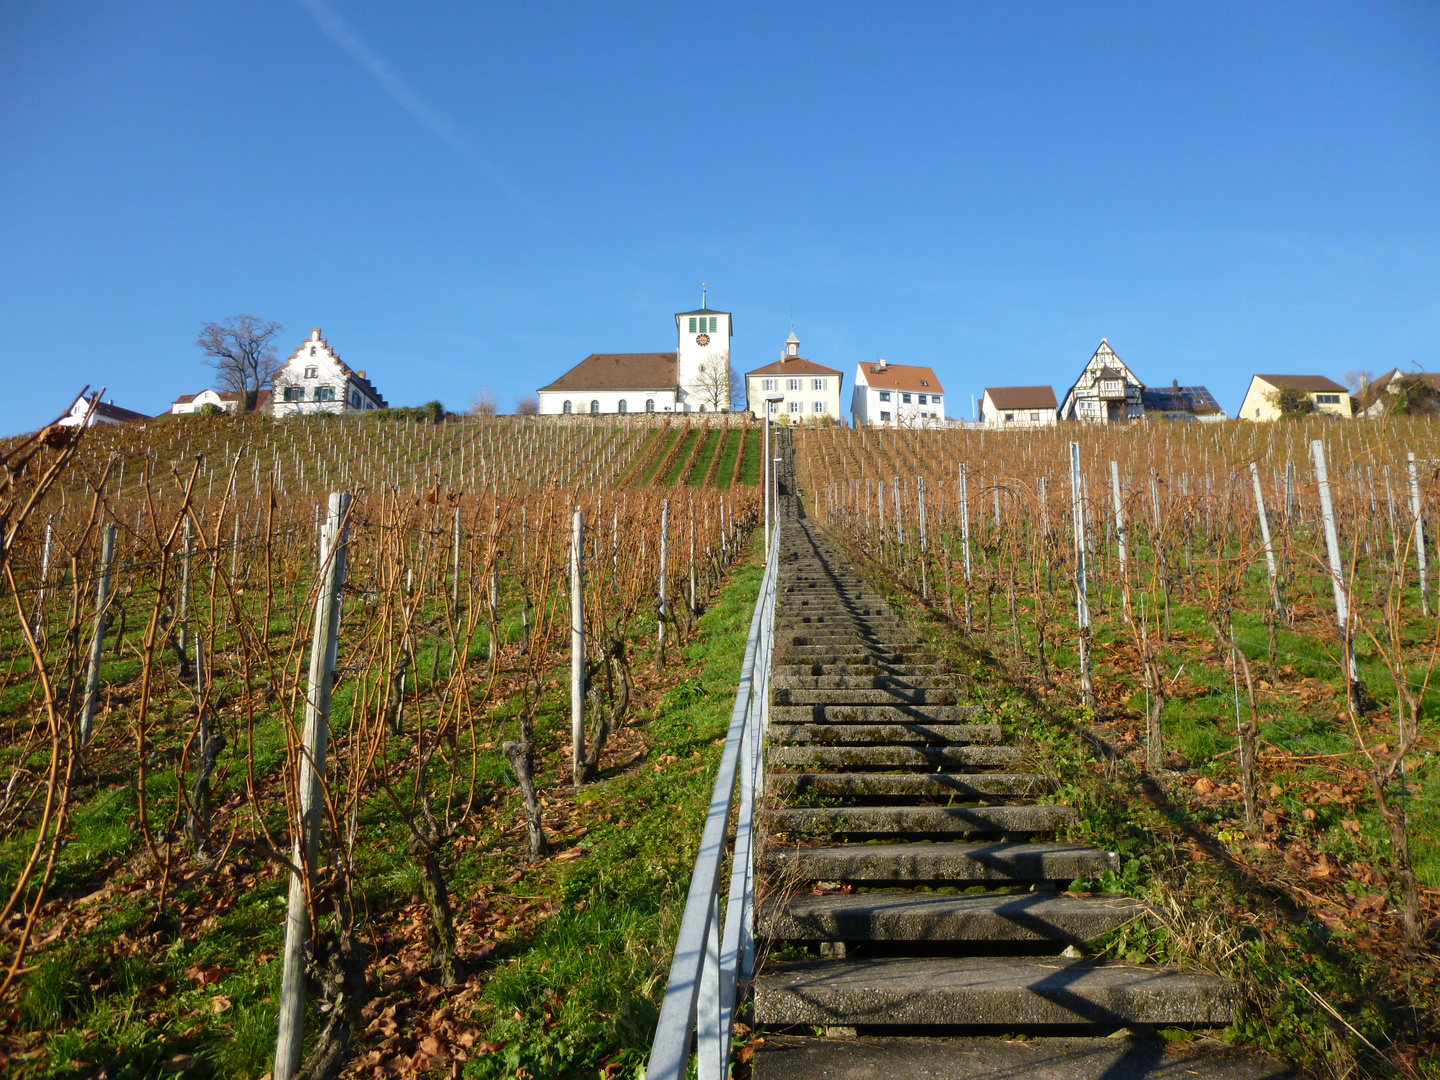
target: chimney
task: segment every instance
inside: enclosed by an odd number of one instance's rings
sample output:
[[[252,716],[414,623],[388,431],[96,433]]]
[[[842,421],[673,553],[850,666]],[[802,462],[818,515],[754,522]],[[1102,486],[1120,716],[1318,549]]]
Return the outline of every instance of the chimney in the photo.
[[[313,328],[311,332],[311,341],[317,341],[321,339],[322,333],[320,328]]]
[[[364,369],[357,369],[358,376],[362,379],[366,378],[366,373]]]
[[[879,359],[877,369],[882,371],[887,369],[887,360],[883,357]]]
[[[1178,385],[1178,379],[1172,379],[1172,388],[1178,390],[1179,386]]]

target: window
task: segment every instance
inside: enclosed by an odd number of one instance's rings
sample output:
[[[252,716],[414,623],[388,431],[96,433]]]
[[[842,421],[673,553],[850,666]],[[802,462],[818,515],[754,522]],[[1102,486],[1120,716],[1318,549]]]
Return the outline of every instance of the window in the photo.
[[[306,366],[304,377],[307,379],[312,379],[318,377],[318,366]]]
[[[826,380],[823,378],[814,378],[812,381],[812,390],[819,391],[824,391],[826,388]]]
[[[812,404],[812,411],[817,414],[823,413],[825,409],[824,403],[821,401],[814,401]]]
[[[909,393],[902,393],[902,403],[912,403],[912,395]]]
[[[655,413],[655,403],[654,399],[647,399],[645,405],[645,411],[648,413]]]
[[[1032,423],[1039,421],[1039,412],[1032,412],[1029,414],[1029,418]]]
[[[1316,394],[1316,400],[1317,404],[1334,404],[1338,405],[1340,401],[1339,395],[1331,394]]]
[[[359,408],[360,404],[360,396],[358,391],[352,389],[350,401],[352,407]]]
[[[310,355],[313,356],[317,355],[317,347],[313,345],[310,348]]]
[[[1003,417],[1003,422],[1009,423],[1013,421],[1014,417],[1014,413],[1005,413]]]
[[[562,409],[562,413],[567,415],[572,413],[572,402],[568,400],[563,402]]]
[[[774,414],[778,412],[778,402],[765,402],[769,409],[767,410],[770,414]]]
[[[879,401],[889,402],[891,399],[891,393],[887,391],[881,391],[879,394]]]
[[[628,404],[626,399],[620,399],[618,403],[617,410],[620,414],[624,414],[628,412]]]
[[[936,406],[940,406],[942,404],[941,397],[937,395],[932,395],[930,400],[932,405]]]
[[[762,386],[762,391],[775,391],[777,388],[777,380],[772,378],[766,378],[761,380]]]
[[[288,402],[304,400],[304,391],[303,387],[291,386],[285,386],[283,390],[283,400]]]
[[[707,317],[689,317],[689,333],[703,333],[707,331]],[[708,317],[708,333],[714,333],[717,331],[717,317]]]
[[[793,414],[801,412],[801,402],[793,400],[788,402],[788,411]]]
[[[887,411],[881,411],[880,418],[882,422],[889,422],[891,419],[891,413]]]
[[[1258,406],[1255,411],[1255,415],[1257,419],[1260,417],[1261,411]]]
[[[797,378],[791,378],[787,380],[787,390],[794,391],[800,390],[800,380]]]
[[[921,385],[923,386],[927,386],[928,388],[928,381],[923,379],[921,381]]]
[[[918,397],[918,404],[923,405],[927,404],[927,396],[921,393]]]
[[[600,404],[598,400],[592,400],[590,404],[590,408],[589,410],[592,415],[599,414],[600,410]]]

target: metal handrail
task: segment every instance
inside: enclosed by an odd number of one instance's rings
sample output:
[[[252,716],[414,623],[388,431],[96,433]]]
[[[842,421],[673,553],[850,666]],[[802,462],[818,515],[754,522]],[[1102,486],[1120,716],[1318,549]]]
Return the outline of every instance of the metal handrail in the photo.
[[[764,723],[768,718],[768,687],[773,641],[779,545],[773,538],[751,624],[725,744],[707,816],[647,1068],[647,1080],[684,1080],[693,1040],[696,1044],[699,1080],[720,1080],[728,1074],[731,1021],[739,988],[752,972],[754,960],[754,876],[753,819],[755,796],[764,779],[761,767]],[[720,885],[726,838],[737,779],[741,785],[729,889],[722,930],[720,915]]]

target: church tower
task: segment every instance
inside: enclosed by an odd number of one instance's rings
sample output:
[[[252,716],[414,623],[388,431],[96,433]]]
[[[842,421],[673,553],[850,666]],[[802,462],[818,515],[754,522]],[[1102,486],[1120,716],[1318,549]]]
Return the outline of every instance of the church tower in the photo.
[[[701,309],[676,314],[677,332],[677,380],[680,388],[679,407],[684,412],[711,412],[728,411],[730,407],[730,341],[732,334],[731,313],[709,309],[703,285]]]

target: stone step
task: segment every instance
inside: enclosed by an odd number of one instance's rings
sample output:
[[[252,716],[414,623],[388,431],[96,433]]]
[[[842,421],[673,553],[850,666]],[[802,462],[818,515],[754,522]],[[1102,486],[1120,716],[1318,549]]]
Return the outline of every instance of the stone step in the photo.
[[[913,676],[930,676],[950,674],[942,664],[891,664],[857,657],[854,662],[825,663],[817,662],[799,662],[777,663],[772,666],[772,674],[779,676],[857,676],[864,675],[898,677]]]
[[[767,1035],[751,1061],[753,1080],[877,1080],[894,1077],[915,1080],[1109,1080],[1297,1080],[1298,1074],[1274,1060],[1232,1049],[1213,1039],[1168,1044],[1146,1037],[1044,1037],[1021,1039],[1006,1037],[916,1037],[870,1036],[855,1038],[825,1038],[784,1033]]]
[[[826,645],[787,645],[779,656],[779,660],[787,663],[796,661],[845,662],[858,658],[890,663],[930,662],[930,655],[919,647],[910,646],[889,650],[865,643],[854,643],[846,646]]]
[[[765,782],[772,793],[791,802],[804,799],[825,798],[873,799],[880,798],[944,800],[957,799],[967,801],[982,797],[1005,798],[1032,798],[1048,790],[1048,783],[1041,776],[1023,773],[795,773],[775,772]]]
[[[882,689],[847,689],[793,688],[780,686],[774,688],[772,702],[778,705],[858,705],[867,704],[878,705],[904,703],[919,705],[957,705],[957,691],[952,688],[917,688],[889,687]]]
[[[954,679],[949,675],[932,676],[845,675],[776,674],[772,676],[771,685],[773,690],[873,690],[935,690],[954,689]]]
[[[1098,1025],[1103,1027],[1228,1025],[1239,1001],[1236,986],[1213,974],[1176,965],[1156,966],[1076,960],[1045,956],[821,960],[772,964],[754,982],[755,1023],[770,1026],[810,1025],[847,1026],[1002,1026],[1010,1029],[1065,1025]]]
[[[870,892],[859,894],[802,895],[763,903],[757,933],[767,938],[791,941],[891,942],[956,941],[1007,943],[1055,942],[1069,944],[1091,940],[1145,914],[1147,907],[1135,899],[1117,896],[1074,897],[1051,892],[942,895],[911,892]]]
[[[1077,816],[1074,808],[1047,805],[946,806],[904,806],[783,807],[772,810],[771,821],[774,828],[794,836],[813,834],[844,835],[918,835],[961,836],[979,834],[1049,833],[1073,822]]]
[[[843,745],[923,745],[996,744],[1001,741],[1000,726],[993,724],[970,725],[936,724],[919,721],[900,724],[873,725],[855,724],[818,724],[778,725],[772,722],[769,735],[772,743],[789,745],[798,744]]]
[[[1119,871],[1119,855],[1088,846],[1058,842],[941,842],[844,845],[769,849],[763,862],[780,880],[849,882],[855,884],[878,883],[976,883],[991,884],[1047,881],[1065,884],[1081,878],[1098,877],[1107,870]],[[782,773],[766,779],[768,785],[776,784]]]
[[[886,705],[771,705],[769,715],[771,723],[815,723],[838,724],[861,723],[971,723],[983,716],[983,709],[977,706],[957,705],[936,705],[916,706],[894,704]]]
[[[857,632],[837,632],[808,630],[803,633],[776,632],[777,641],[786,649],[801,647],[824,647],[832,652],[837,649],[866,648],[891,652],[908,650],[913,653],[923,648],[924,644],[919,637],[888,633],[873,635],[863,635]]]
[[[1021,752],[1014,747],[996,746],[921,747],[882,746],[862,747],[801,746],[771,746],[766,755],[770,767],[832,772],[852,770],[880,771],[901,769],[915,771],[971,769],[1012,769],[1021,759]]]

